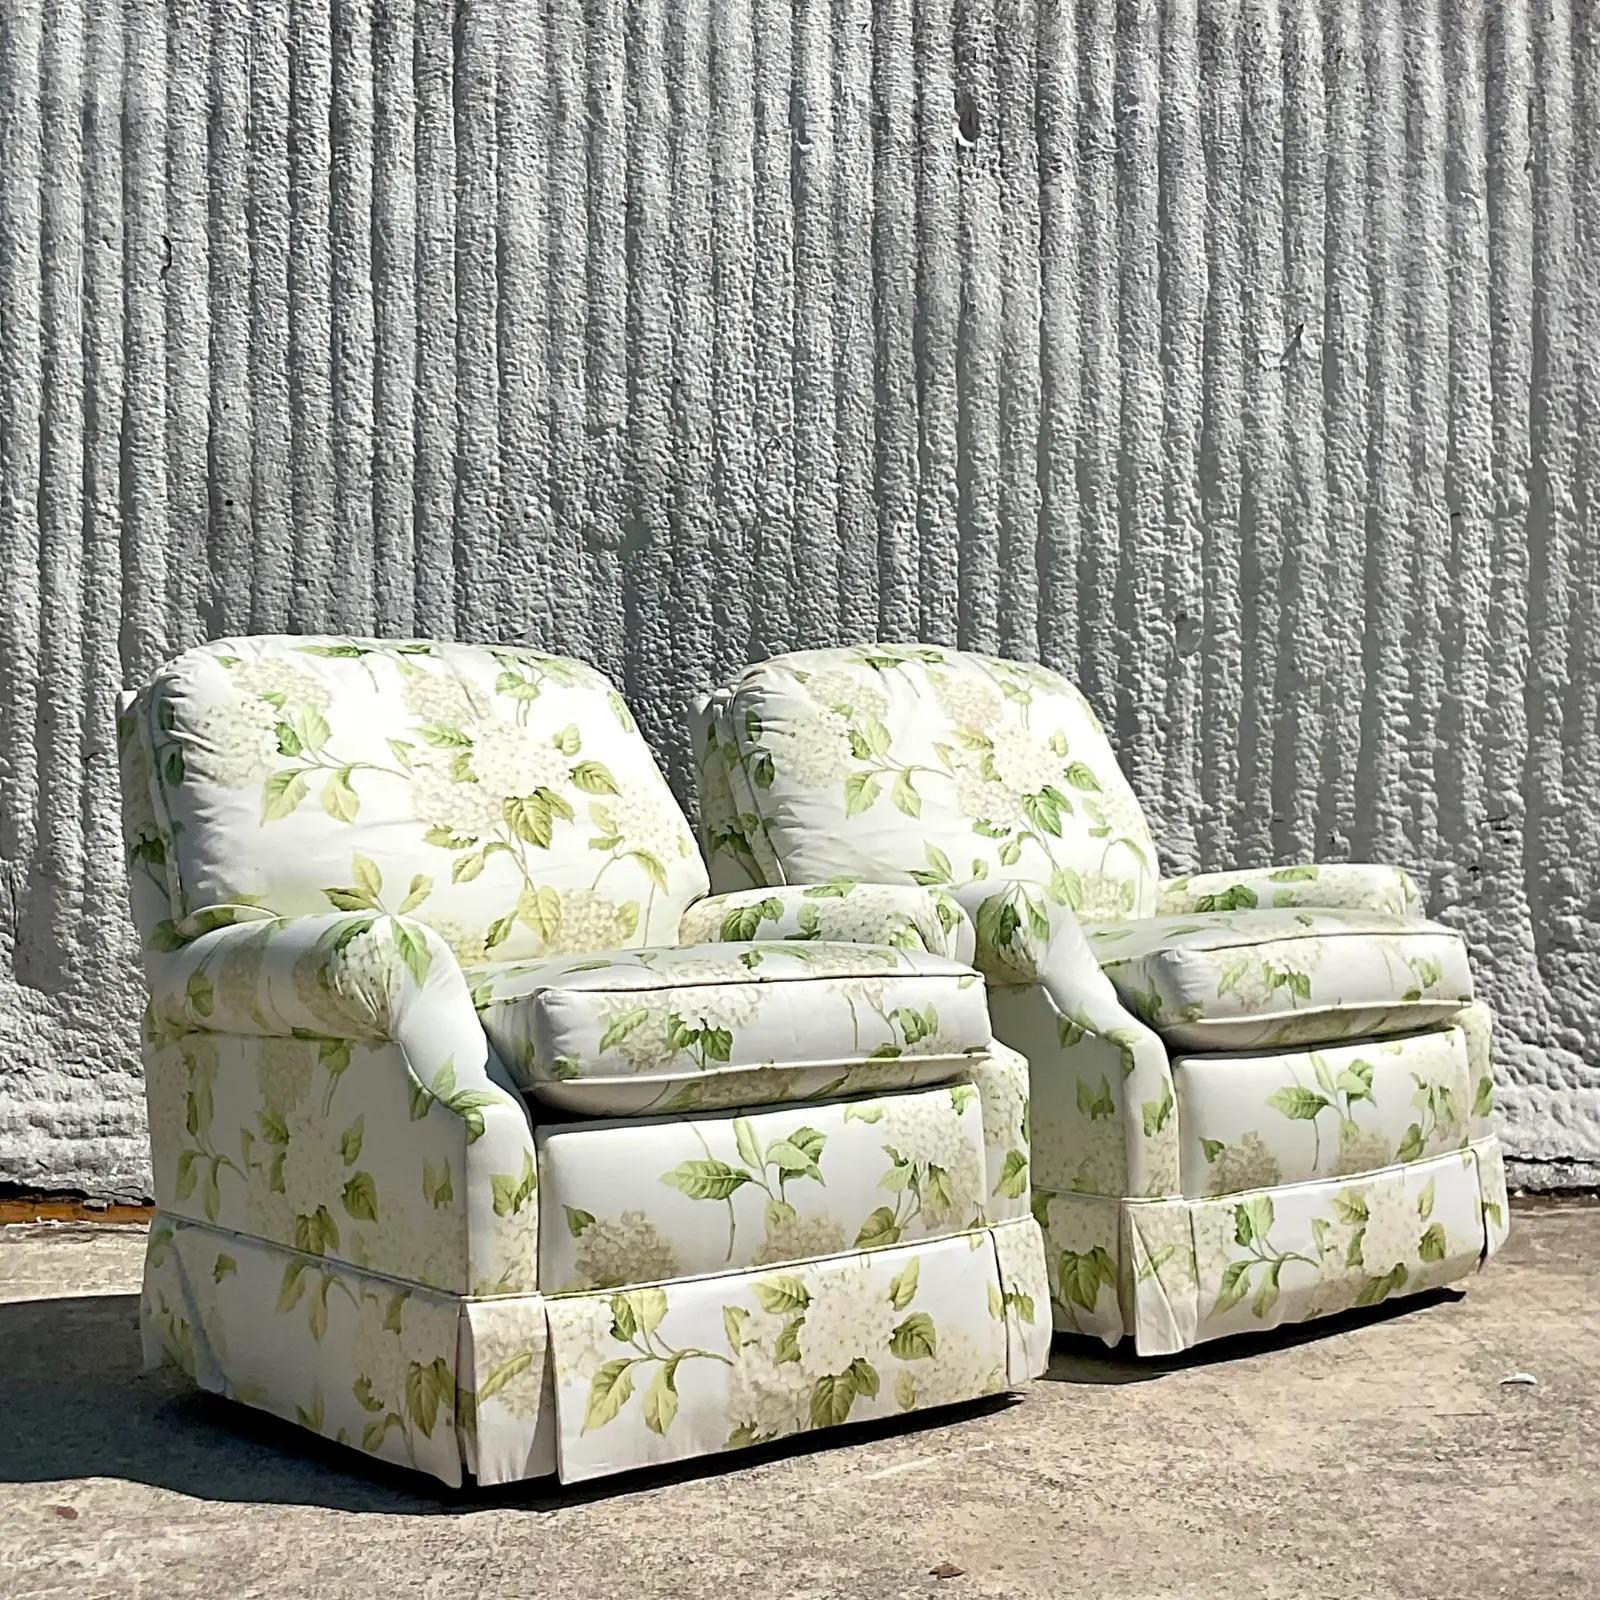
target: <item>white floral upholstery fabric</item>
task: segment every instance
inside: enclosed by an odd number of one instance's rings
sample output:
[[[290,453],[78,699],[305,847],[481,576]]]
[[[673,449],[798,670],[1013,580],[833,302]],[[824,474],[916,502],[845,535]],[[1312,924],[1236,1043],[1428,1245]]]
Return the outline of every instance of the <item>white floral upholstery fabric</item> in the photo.
[[[1254,1048],[1391,1033],[1449,1020],[1473,999],[1464,941],[1438,924],[1376,913],[1302,909],[1265,910],[1156,917],[1128,923],[1086,926],[1090,946],[1123,1002],[1170,1043],[1199,1048]]]
[[[365,1454],[459,1485],[466,1462],[482,1483],[500,1483],[554,1469],[553,1407],[541,1401],[540,1386],[548,1367],[546,1318],[539,1298],[467,1301],[315,1258],[286,1254],[257,1240],[162,1215],[152,1225],[141,1300],[141,1326],[147,1364],[176,1366],[204,1389],[247,1403]],[[487,1347],[475,1337],[479,1329],[495,1338]]]
[[[287,915],[356,908],[401,913],[436,929],[463,962],[675,941],[682,911],[707,885],[691,833],[622,700],[603,677],[582,663],[516,648],[343,638],[226,639],[189,651],[161,671],[130,708],[131,734],[143,745],[151,778],[150,808],[134,798],[173,843],[163,862],[175,918],[188,932],[223,906]]]
[[[811,1429],[966,1400],[1002,1391],[1019,1367],[1042,1366],[1047,1352],[1043,1326],[1044,1265],[1035,1230],[1013,1223],[987,1233],[859,1255],[834,1256],[792,1270],[690,1280],[663,1287],[552,1300],[550,1320],[558,1384],[558,1448],[564,1477],[590,1477],[732,1447],[768,1442]]]
[[[541,1099],[569,1110],[595,1114],[631,1114],[722,1105],[746,1105],[918,1084],[950,1077],[989,1047],[989,1023],[982,985],[969,968],[945,958],[883,946],[807,942],[696,945],[479,970],[476,994],[485,1030],[503,1062]]]
[[[817,1257],[915,1242],[984,1225],[987,1194],[983,1111],[976,1086],[964,1082],[901,1094],[693,1118],[559,1125],[541,1131],[539,1148],[545,1207],[539,1259],[550,1285],[565,1292],[626,1287],[677,1277],[787,1264]]]
[[[849,879],[836,879],[816,886],[742,890],[713,896],[692,905],[684,916],[679,943],[686,945],[717,941],[783,940],[800,941],[820,940],[889,945],[910,950],[925,950],[970,964],[974,956],[974,935],[971,923],[953,896],[936,889],[894,884],[867,884]]]
[[[993,1392],[1042,1371],[1051,1329],[1042,1237],[1031,1212],[1027,1064],[992,1040],[968,922],[954,901],[929,889],[846,885],[694,910],[706,882],[684,821],[617,696],[587,666],[520,650],[352,639],[258,639],[192,650],[123,704],[118,725],[130,886],[150,986],[143,1054],[158,1215],[150,1235],[140,1316],[146,1359],[359,1451],[458,1483],[498,1484],[557,1470],[569,1480]],[[549,1100],[614,1120],[553,1121]]]
[[[1422,917],[1418,886],[1401,868],[1355,863],[1299,863],[1161,877],[1155,846],[1097,722],[1070,684],[1042,669],[924,645],[868,644],[785,656],[747,669],[700,700],[693,714],[703,842],[714,886],[744,913],[770,895],[769,918],[833,880],[914,884],[952,899],[973,925],[972,962],[988,981],[992,1029],[1031,1064],[1029,1178],[1046,1245],[1055,1326],[1165,1354],[1210,1337],[1309,1318],[1463,1277],[1497,1249],[1506,1229],[1503,1167],[1495,1131],[1488,1011],[1475,1001],[1463,941]]]
[[[1155,852],[1147,824],[1090,706],[1071,684],[1046,668],[920,644],[878,644],[794,653],[752,666],[696,707],[704,838],[718,889],[765,883],[818,884],[838,876],[885,882],[958,883],[993,873],[1049,884],[1062,902],[1093,916],[1144,915],[1153,910],[1157,883]]]
[[[1401,868],[1357,863],[1305,863],[1272,868],[1200,873],[1161,881],[1156,908],[1157,915],[1167,915],[1306,907],[1373,911],[1406,918],[1420,912],[1421,898],[1415,881]]]
[[[165,1212],[252,1235],[311,1256],[337,1260],[464,1295],[533,1290],[538,1196],[528,1109],[492,1060],[460,969],[438,935],[422,926],[362,912],[244,923],[213,930],[173,951],[147,952],[151,1001],[145,1020],[145,1073],[157,1203]]]
[[[1055,1326],[1115,1343],[1131,1333],[1141,1356],[1171,1354],[1210,1339],[1257,1331],[1359,1308],[1460,1281],[1503,1244],[1509,1221],[1504,1168],[1498,1141],[1489,1138],[1455,1153],[1342,1179],[1282,1186],[1212,1199],[1168,1199],[1128,1202],[1091,1195],[1036,1193],[1033,1204],[1044,1229]]]
[[[1203,1197],[1356,1174],[1429,1158],[1467,1145],[1473,1096],[1466,1036],[1457,1027],[1290,1053],[1198,1054],[1173,1059],[1183,1193]]]

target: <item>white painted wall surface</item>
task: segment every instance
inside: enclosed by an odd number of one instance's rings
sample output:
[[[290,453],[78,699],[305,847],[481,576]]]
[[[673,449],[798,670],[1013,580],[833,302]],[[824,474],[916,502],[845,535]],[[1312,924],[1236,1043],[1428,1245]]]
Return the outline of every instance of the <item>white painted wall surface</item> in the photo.
[[[680,710],[689,692],[763,651],[883,632],[1036,655],[1074,675],[1106,716],[1175,868],[1326,856],[1401,860],[1466,936],[1497,1010],[1511,1148],[1537,1161],[1600,1160],[1600,9],[1578,0],[456,0],[3,0],[0,49],[0,1179],[118,1193],[145,1183],[134,1024],[140,1000],[118,869],[112,694],[188,643],[228,630],[320,629],[516,638],[588,657],[621,679],[682,793],[688,791]]]

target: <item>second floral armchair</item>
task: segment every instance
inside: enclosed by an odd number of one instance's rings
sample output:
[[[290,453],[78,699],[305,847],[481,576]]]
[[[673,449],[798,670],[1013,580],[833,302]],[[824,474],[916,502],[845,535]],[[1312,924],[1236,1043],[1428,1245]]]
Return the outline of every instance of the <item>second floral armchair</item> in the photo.
[[[785,919],[798,885],[828,894],[858,883],[935,889],[970,915],[996,1035],[1031,1062],[1033,1207],[1045,1230],[1055,1325],[1115,1341],[1130,1333],[1144,1355],[1376,1302],[1462,1278],[1499,1245],[1506,1226],[1505,1175],[1492,1117],[1488,1011],[1476,1001],[1461,939],[1418,915],[1418,892],[1405,872],[1381,865],[1301,864],[1163,878],[1150,828],[1088,704],[1069,682],[1041,667],[910,643],[791,653],[750,667],[695,708],[702,837],[713,879],[752,936]]]

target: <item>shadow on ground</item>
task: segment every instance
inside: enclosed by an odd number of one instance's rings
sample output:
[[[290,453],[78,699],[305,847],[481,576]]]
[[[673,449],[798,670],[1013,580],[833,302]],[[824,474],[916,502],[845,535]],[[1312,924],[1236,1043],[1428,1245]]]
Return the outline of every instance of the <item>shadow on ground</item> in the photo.
[[[1148,1382],[1203,1368],[1209,1369],[1246,1359],[1256,1361],[1271,1353],[1330,1338],[1361,1327],[1420,1316],[1435,1306],[1462,1301],[1466,1296],[1460,1288],[1442,1287],[1368,1308],[1356,1309],[1308,1322],[1286,1324],[1268,1332],[1242,1334],[1212,1341],[1171,1356],[1139,1358],[1134,1353],[1131,1339],[1111,1349],[1092,1339],[1057,1335],[1044,1381],[1097,1386],[1112,1386]]]
[[[236,1403],[197,1392],[177,1373],[144,1374],[138,1361],[137,1294],[105,1294],[0,1303],[0,1346],[11,1368],[5,1427],[0,1429],[0,1482],[35,1483],[102,1477],[141,1482],[206,1500],[312,1505],[356,1512],[458,1515],[502,1507],[543,1510],[643,1493],[683,1480],[712,1478],[779,1456],[791,1457],[871,1438],[941,1431],[950,1419],[938,1412],[864,1423],[816,1436],[567,1488],[546,1479],[492,1490],[421,1487],[426,1481]],[[1140,1362],[1126,1345],[1112,1351],[1084,1340],[1058,1338],[1046,1381],[1103,1386],[1151,1381],[1336,1334],[1354,1326],[1415,1314],[1459,1294],[1443,1291],[1261,1336],[1227,1340],[1175,1357]],[[1004,1396],[959,1408],[968,1417],[1020,1404],[1019,1396]]]
[[[309,1505],[350,1511],[410,1515],[461,1515],[498,1508],[549,1510],[641,1493],[689,1479],[712,1479],[766,1460],[835,1448],[842,1442],[942,1430],[950,1417],[937,1412],[857,1424],[818,1435],[569,1487],[548,1478],[492,1489],[451,1489],[412,1472],[380,1462],[240,1404],[196,1391],[176,1372],[144,1373],[139,1365],[136,1294],[105,1294],[0,1303],[0,1346],[11,1368],[0,1443],[0,1483],[42,1483],[98,1477],[141,1482],[204,1500]],[[958,1408],[966,1417],[995,1413],[1020,1402],[1007,1394]]]

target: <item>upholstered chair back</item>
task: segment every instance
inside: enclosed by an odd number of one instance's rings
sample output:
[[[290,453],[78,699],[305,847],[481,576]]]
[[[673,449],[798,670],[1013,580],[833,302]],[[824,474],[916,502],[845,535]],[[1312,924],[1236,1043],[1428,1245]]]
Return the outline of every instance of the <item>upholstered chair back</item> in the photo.
[[[883,643],[786,654],[752,666],[696,706],[695,730],[704,841],[717,890],[771,883],[819,883],[839,875],[874,881],[958,885],[977,879],[1017,879],[1052,886],[1054,899],[1093,917],[1147,916],[1154,910],[1157,876],[1155,847],[1146,821],[1091,707],[1071,683],[1047,668],[930,646]]]
[[[277,636],[219,640],[183,653],[126,703],[122,719],[125,821],[136,908],[147,939],[183,939],[219,921],[344,909],[402,913],[434,927],[466,962],[675,942],[682,911],[706,889],[706,875],[688,826],[623,701],[604,677],[583,663],[512,647],[350,638]]]

